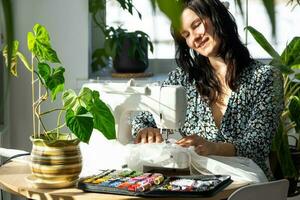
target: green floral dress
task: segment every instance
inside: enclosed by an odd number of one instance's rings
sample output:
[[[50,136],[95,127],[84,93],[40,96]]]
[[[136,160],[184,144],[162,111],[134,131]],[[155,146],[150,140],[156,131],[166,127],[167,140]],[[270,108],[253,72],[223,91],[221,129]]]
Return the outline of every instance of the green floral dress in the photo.
[[[179,131],[182,136],[186,136],[196,134],[205,138],[210,141],[217,142],[225,142],[233,144],[236,149],[236,155],[238,156],[250,158],[260,166],[269,179],[272,177],[270,170],[266,163],[270,151],[272,139],[277,129],[281,112],[282,112],[284,104],[283,101],[283,83],[282,76],[279,70],[271,66],[262,64],[258,62],[254,62],[243,71],[238,81],[238,89],[231,93],[226,111],[222,119],[220,128],[218,129],[214,120],[211,109],[206,100],[200,96],[195,87],[195,83],[189,81],[188,76],[183,70],[179,68],[169,73],[167,80],[164,81],[163,85],[182,85],[186,90],[188,106],[187,104],[186,121]],[[155,121],[149,112],[141,112],[132,119],[132,133],[134,137],[140,128],[150,127],[156,127]]]

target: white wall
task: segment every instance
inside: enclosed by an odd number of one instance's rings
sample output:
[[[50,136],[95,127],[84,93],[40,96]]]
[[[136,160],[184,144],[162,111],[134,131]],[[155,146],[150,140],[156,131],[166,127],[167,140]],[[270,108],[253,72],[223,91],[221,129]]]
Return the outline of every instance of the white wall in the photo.
[[[76,88],[76,79],[88,79],[88,0],[13,0],[13,9],[15,33],[16,39],[20,41],[20,50],[29,58],[30,55],[27,49],[27,32],[31,31],[35,23],[39,23],[43,25],[49,30],[52,46],[56,51],[66,70],[65,75],[66,81],[65,88]],[[10,100],[10,130],[9,134],[4,136],[10,138],[10,144],[3,144],[8,147],[23,149],[31,151],[31,144],[28,137],[32,134],[31,102],[30,85],[30,74],[21,64],[18,69],[20,77],[12,79],[10,89],[11,93]]]

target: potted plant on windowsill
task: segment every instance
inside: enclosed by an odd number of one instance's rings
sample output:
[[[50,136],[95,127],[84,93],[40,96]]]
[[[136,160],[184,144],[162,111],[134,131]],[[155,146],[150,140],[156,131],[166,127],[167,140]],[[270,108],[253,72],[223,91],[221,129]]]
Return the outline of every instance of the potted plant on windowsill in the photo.
[[[289,195],[293,195],[297,187],[297,183],[299,179],[300,166],[299,162],[300,158],[300,144],[291,148],[288,143],[289,131],[295,129],[299,134],[300,128],[300,70],[300,37],[294,37],[290,43],[287,46],[281,55],[272,47],[262,34],[252,27],[250,26],[245,28],[247,29],[258,43],[272,58],[270,64],[280,69],[283,75],[284,81],[284,110],[281,116],[279,127],[272,144],[272,150],[276,152],[277,157],[279,164],[281,173],[283,177],[289,179],[290,182]]]
[[[128,32],[127,30],[120,27],[116,29],[110,26],[105,32],[106,37],[104,45],[108,56],[112,57],[113,61],[113,66],[116,71],[120,73],[139,73],[143,72],[147,69],[148,65],[148,46],[153,53],[153,46],[148,35],[141,31]]]
[[[151,41],[149,36],[144,32],[139,30],[130,32],[127,30],[120,27],[116,28],[106,25],[101,17],[97,17],[97,14],[105,9],[105,1],[90,0],[89,6],[94,21],[97,26],[101,31],[105,37],[103,48],[99,48],[94,51],[92,57],[92,69],[95,70],[107,66],[107,61],[111,58],[113,61],[113,66],[116,72],[121,73],[138,73],[143,72],[147,69],[148,65],[148,47],[152,53],[153,51],[153,45]],[[137,9],[134,6],[131,1],[123,0],[117,0],[123,9],[128,11],[129,13],[133,14],[133,10],[134,8],[141,20],[141,15]]]
[[[64,90],[64,74],[65,70],[60,61],[55,51],[51,46],[49,35],[45,27],[37,24],[33,28],[33,32],[29,32],[27,38],[28,48],[32,55],[30,64],[25,56],[18,50],[19,42],[14,40],[10,70],[11,74],[17,76],[17,63],[19,58],[31,74],[32,91],[32,100],[33,134],[30,138],[32,142],[33,146],[31,154],[32,160],[31,168],[34,176],[28,180],[34,182],[36,187],[61,187],[68,186],[74,183],[77,179],[82,167],[80,150],[78,146],[80,141],[88,143],[91,135],[94,128],[102,132],[105,137],[109,139],[115,139],[115,121],[112,113],[105,103],[99,99],[99,92],[84,88],[77,95],[74,90]],[[42,105],[51,98],[51,102],[55,100],[57,95],[62,92],[63,107],[57,108],[46,111],[42,111]],[[43,117],[52,113],[57,115],[57,126],[51,129],[47,128],[44,122]],[[61,133],[62,128],[67,126],[73,134],[65,134]],[[3,52],[7,64],[8,62],[7,47]],[[65,118],[65,122],[61,119],[64,113]]]

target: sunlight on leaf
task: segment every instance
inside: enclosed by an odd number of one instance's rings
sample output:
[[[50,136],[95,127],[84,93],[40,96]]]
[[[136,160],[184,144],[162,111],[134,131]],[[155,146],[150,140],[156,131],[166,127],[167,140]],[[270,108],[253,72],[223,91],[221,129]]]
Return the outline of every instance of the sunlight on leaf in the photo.
[[[78,106],[75,106],[76,102],[77,103],[76,99],[77,101],[77,96],[74,90],[70,89],[63,91],[62,97],[63,105],[65,109],[71,109],[76,110],[79,105],[78,103]]]
[[[48,32],[45,27],[38,24],[36,24],[33,29],[33,33],[31,32],[28,33],[27,38],[28,44],[28,48],[32,53],[38,57],[41,62],[46,61],[48,61],[54,63],[60,63],[56,53],[52,48],[50,42],[50,38]]]

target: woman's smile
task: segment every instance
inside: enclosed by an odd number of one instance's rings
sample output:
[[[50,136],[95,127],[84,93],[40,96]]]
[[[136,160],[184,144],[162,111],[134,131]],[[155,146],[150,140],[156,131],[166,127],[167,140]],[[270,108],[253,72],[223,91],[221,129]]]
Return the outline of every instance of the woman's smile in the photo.
[[[204,37],[203,39],[202,37],[202,41],[196,45],[194,46],[197,48],[204,48],[209,40],[209,38],[208,37]]]
[[[181,30],[181,36],[186,40],[186,44],[191,48],[198,52],[200,54],[206,57],[213,57],[217,55],[220,44],[220,39],[214,33],[214,27],[212,24],[211,20],[209,18],[205,18],[201,19],[194,11],[188,8],[183,11],[183,12],[181,16],[182,25]]]

